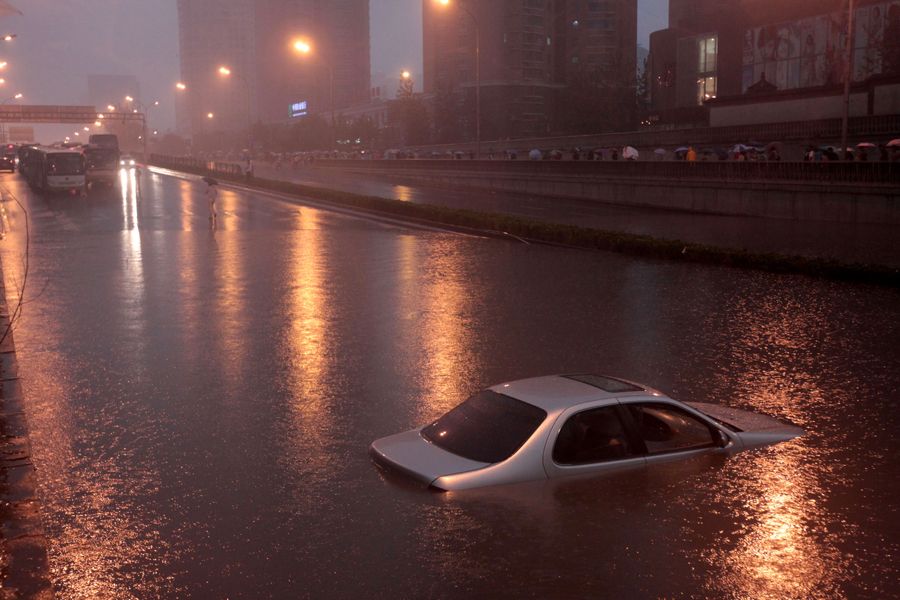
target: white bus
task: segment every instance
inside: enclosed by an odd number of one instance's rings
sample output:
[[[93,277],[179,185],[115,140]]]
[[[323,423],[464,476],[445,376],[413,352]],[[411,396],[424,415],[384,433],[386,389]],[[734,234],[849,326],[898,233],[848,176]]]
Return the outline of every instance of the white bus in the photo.
[[[86,181],[85,177],[86,173],[85,158],[80,150],[59,148],[40,147],[28,153],[28,166],[26,171],[29,184],[37,190],[46,192],[65,191],[74,193],[84,191]]]

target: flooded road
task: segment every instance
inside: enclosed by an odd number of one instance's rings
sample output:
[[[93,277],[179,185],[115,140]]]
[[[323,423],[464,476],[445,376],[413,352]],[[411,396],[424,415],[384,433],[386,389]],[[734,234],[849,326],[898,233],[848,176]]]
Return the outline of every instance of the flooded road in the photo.
[[[898,596],[900,420],[900,292],[882,288],[533,246],[383,225],[230,190],[220,190],[218,230],[210,230],[202,184],[146,173],[140,200],[130,192],[79,198],[33,196],[15,175],[1,180],[28,208],[31,225],[27,302],[15,333],[55,582],[60,598],[879,598]],[[502,381],[556,372],[601,372],[647,383],[681,399],[753,409],[789,419],[808,431],[801,439],[729,459],[677,464],[625,476],[531,484],[463,493],[434,494],[378,472],[365,452],[373,439],[429,422],[480,388]],[[5,196],[5,238],[0,246],[8,293],[12,294],[24,276],[24,214]]]

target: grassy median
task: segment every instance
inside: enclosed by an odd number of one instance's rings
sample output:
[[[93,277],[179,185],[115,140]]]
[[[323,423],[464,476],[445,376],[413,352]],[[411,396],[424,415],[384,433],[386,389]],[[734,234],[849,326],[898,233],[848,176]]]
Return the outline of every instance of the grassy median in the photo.
[[[443,227],[455,228],[496,236],[513,236],[534,243],[542,243],[589,250],[603,250],[638,256],[735,267],[781,273],[793,273],[833,279],[857,281],[900,287],[900,270],[873,264],[848,264],[833,260],[731,249],[640,235],[545,222],[512,215],[473,211],[420,203],[413,203],[363,195],[275,180],[224,175],[203,169],[192,169],[160,161],[156,166],[208,176],[249,186],[347,208]]]

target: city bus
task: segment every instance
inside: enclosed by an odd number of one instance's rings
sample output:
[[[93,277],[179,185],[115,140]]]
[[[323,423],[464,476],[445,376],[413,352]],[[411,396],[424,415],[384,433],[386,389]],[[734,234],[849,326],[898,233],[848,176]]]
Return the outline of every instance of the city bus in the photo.
[[[112,187],[118,181],[119,161],[119,152],[117,148],[100,146],[92,144],[88,144],[83,151],[85,159],[86,173],[86,184],[91,187],[100,184]]]
[[[26,176],[29,183],[35,190],[46,192],[67,191],[73,193],[81,192],[85,189],[86,178],[85,158],[80,150],[40,147],[28,152],[27,161]]]

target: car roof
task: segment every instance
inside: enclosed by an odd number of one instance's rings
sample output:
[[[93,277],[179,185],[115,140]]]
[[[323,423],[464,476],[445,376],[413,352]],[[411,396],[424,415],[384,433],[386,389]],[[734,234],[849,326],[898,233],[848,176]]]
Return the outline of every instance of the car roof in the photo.
[[[584,374],[572,374],[570,375],[555,375],[530,378],[503,383],[490,387],[492,391],[513,397],[543,409],[549,413],[562,410],[588,402],[638,394],[652,393],[655,391],[640,384],[608,376]]]

